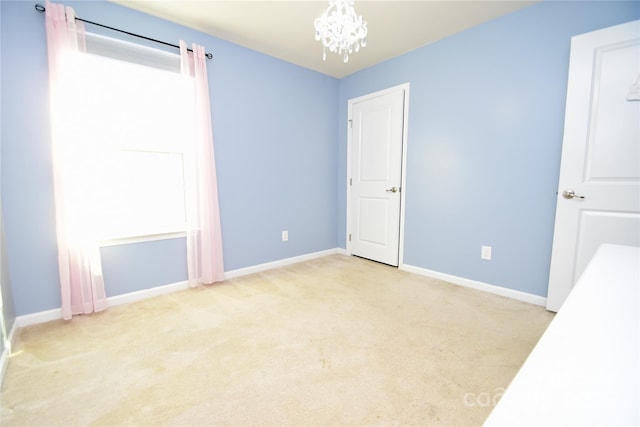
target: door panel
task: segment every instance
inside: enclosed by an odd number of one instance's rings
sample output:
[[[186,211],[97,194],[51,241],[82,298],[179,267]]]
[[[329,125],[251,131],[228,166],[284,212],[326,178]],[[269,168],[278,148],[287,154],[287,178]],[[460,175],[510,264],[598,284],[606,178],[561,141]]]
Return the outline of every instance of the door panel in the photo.
[[[640,246],[640,102],[627,100],[629,89],[640,76],[640,20],[577,36],[572,39],[564,134],[547,305],[549,309],[557,312],[600,244],[609,243]],[[566,194],[570,189],[576,195]]]
[[[348,226],[350,239],[349,247],[352,254],[388,264],[397,266],[399,261],[400,222],[402,165],[402,150],[404,130],[404,88],[364,97],[350,102],[350,189],[349,193],[350,217]]]
[[[359,201],[358,212],[358,237],[361,242],[380,246],[383,250],[388,244],[388,235],[389,213],[390,209],[389,200],[383,199],[361,197]]]
[[[356,134],[360,151],[359,162],[359,180],[363,183],[386,183],[390,178],[390,171],[396,166],[389,163],[394,160],[389,154],[393,147],[394,141],[389,134],[392,130],[392,106],[383,104],[384,100],[376,100],[374,106],[368,106],[358,105],[355,110],[357,128]]]
[[[608,45],[595,49],[595,58],[596,66],[593,81],[591,108],[592,117],[587,141],[588,159],[585,178],[590,181],[614,179],[621,182],[626,179],[637,180],[640,176],[640,132],[639,113],[640,103],[627,101],[624,97],[633,81],[622,79],[621,70],[629,69],[631,73],[624,73],[633,78],[633,64],[640,64],[640,51],[637,40],[631,40],[626,42]],[[625,123],[630,124],[635,123],[635,126],[624,126]]]

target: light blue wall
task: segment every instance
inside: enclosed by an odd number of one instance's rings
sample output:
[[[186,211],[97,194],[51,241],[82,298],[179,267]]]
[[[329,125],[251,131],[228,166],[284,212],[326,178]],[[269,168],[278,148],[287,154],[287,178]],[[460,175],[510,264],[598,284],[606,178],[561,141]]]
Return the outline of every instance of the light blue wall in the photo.
[[[106,2],[70,2],[79,16],[167,41],[182,39],[202,44],[216,56],[208,65],[220,196],[226,271],[345,245],[346,186],[346,100],[401,83],[411,83],[408,150],[405,263],[544,296],[546,292],[560,154],[570,36],[639,18],[638,2],[547,2],[521,10],[350,76],[339,81],[186,28]],[[43,16],[33,11],[33,2],[1,1],[1,187],[9,268],[16,314],[21,315],[60,307],[56,253],[51,165],[50,160],[47,67]],[[183,238],[102,249],[107,294],[112,296],[186,279]],[[493,261],[480,261],[480,245],[493,245]],[[280,231],[289,230],[290,242],[280,242]]]
[[[346,111],[348,99],[410,81],[409,127],[408,132],[404,263],[423,268],[542,296],[546,295],[550,261],[562,139],[570,42],[571,36],[636,19],[640,16],[639,2],[568,2],[548,1],[510,14],[352,75],[340,81],[338,212],[338,240],[345,246],[346,164]],[[481,244],[493,246],[493,259],[487,262],[480,259]]]
[[[337,203],[335,195],[337,168],[337,80],[174,24],[107,2],[68,2],[80,17],[168,41],[185,40],[203,45],[216,56],[208,65],[221,210],[226,271],[336,247]],[[8,256],[16,313],[21,315],[60,307],[55,236],[53,190],[49,140],[48,75],[43,15],[34,10],[34,2],[1,1],[2,106],[2,195]],[[187,279],[183,238],[104,248],[102,252],[107,295],[111,296]],[[281,232],[289,230],[289,242],[281,243]]]
[[[8,260],[5,240],[4,223],[2,213],[0,211],[0,290],[2,301],[2,320],[4,323],[7,333],[10,333],[16,318],[13,294],[13,289],[11,285],[11,279],[8,270]],[[0,351],[4,349],[4,340],[0,340],[2,347]]]
[[[2,319],[8,334],[13,326],[15,319],[15,308],[13,296],[13,291],[11,285],[11,280],[8,273],[8,259],[5,240],[4,221],[4,217],[1,200],[0,202],[0,292],[2,300]],[[0,345],[0,352],[4,350],[4,339]],[[0,160],[2,155],[1,145],[2,141],[0,138]],[[2,18],[2,11],[0,7],[0,22]],[[0,80],[1,82],[2,70],[0,66]],[[3,122],[0,119],[0,130]],[[1,108],[0,110],[0,118],[1,116]],[[1,181],[1,173],[0,175],[0,183]]]

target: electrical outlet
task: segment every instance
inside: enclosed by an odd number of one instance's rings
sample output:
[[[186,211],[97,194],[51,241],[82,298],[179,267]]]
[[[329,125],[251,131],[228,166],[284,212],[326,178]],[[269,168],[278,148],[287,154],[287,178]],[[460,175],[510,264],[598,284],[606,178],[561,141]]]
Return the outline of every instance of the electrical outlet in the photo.
[[[282,233],[282,241],[284,242],[288,241],[288,232],[287,230],[283,230]]]
[[[481,249],[481,259],[486,260],[491,260],[492,254],[492,247],[490,246],[482,246]]]

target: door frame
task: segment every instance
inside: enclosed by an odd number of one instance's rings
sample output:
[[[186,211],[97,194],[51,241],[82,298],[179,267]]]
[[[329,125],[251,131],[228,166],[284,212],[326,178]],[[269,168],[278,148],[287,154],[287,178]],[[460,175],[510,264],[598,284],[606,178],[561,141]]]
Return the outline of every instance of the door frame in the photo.
[[[403,265],[404,243],[405,215],[406,182],[407,141],[408,129],[409,97],[410,83],[408,82],[347,100],[348,101],[347,120],[347,176],[345,185],[347,190],[346,229],[345,239],[346,243],[346,253],[352,256],[352,247],[349,237],[351,230],[352,209],[351,204],[351,188],[350,184],[351,172],[352,148],[352,134],[350,126],[352,115],[353,105],[357,103],[395,92],[404,91],[403,118],[402,147],[401,174],[400,209],[400,224],[398,250],[398,267]]]

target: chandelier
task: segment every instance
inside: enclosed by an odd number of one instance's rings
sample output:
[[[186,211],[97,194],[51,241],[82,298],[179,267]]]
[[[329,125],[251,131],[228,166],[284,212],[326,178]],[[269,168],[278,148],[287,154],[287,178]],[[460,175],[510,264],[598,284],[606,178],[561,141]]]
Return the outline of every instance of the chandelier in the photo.
[[[358,52],[360,48],[366,46],[367,24],[361,16],[357,16],[353,8],[354,0],[329,0],[329,7],[323,12],[321,16],[314,21],[315,33],[315,39],[321,41],[323,45],[323,61],[326,60],[326,49],[343,56],[343,62],[348,62],[350,53]]]

